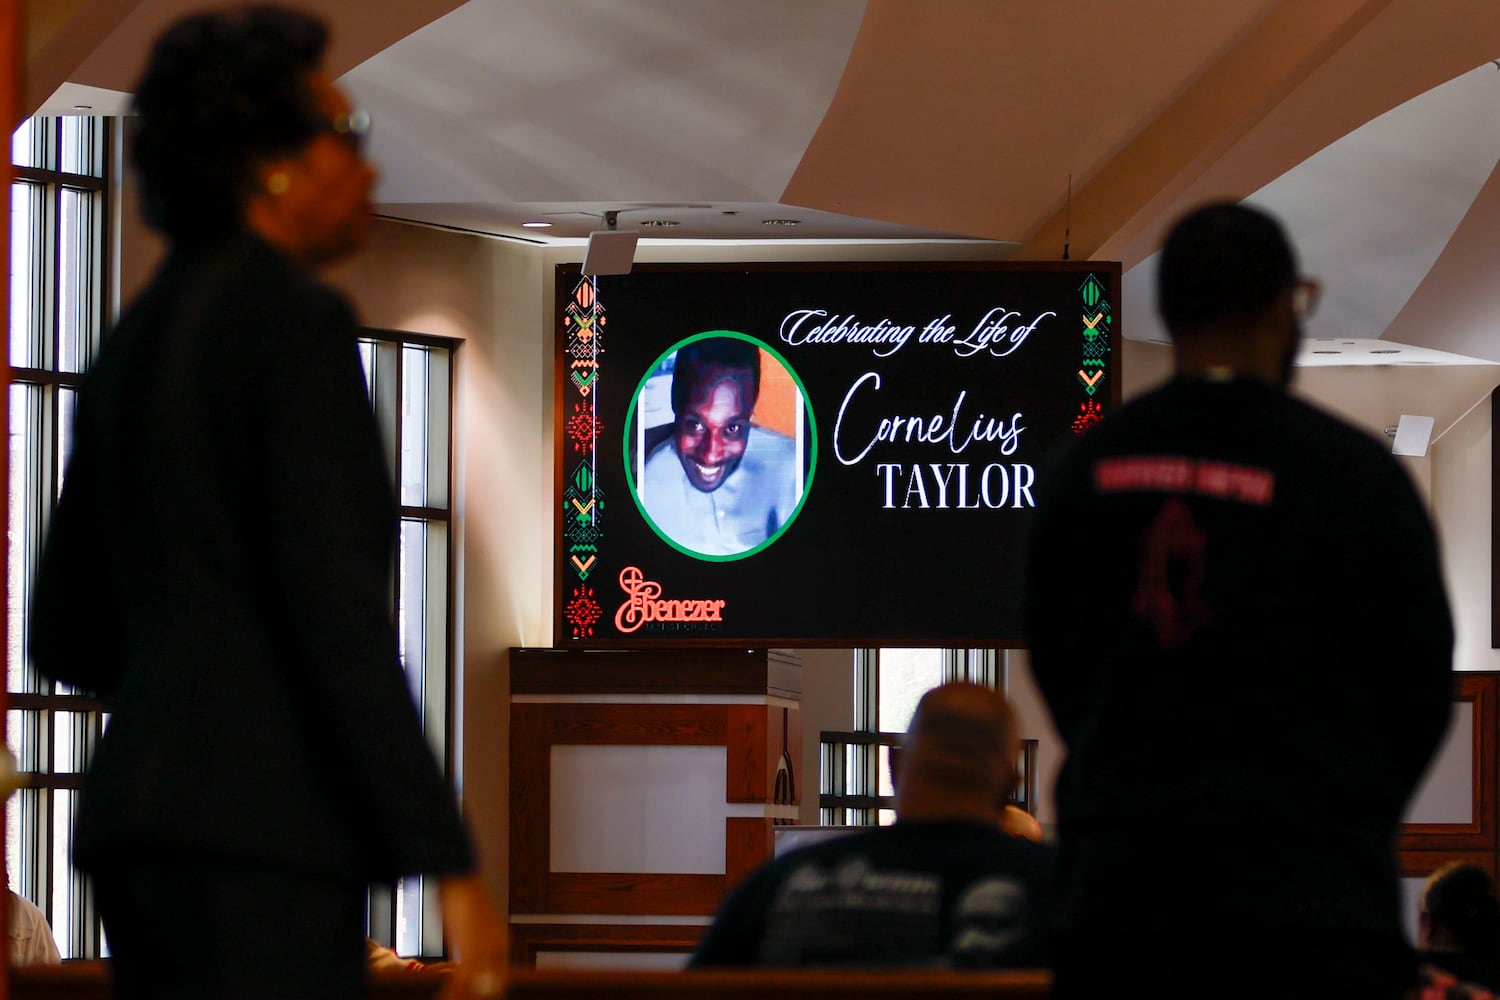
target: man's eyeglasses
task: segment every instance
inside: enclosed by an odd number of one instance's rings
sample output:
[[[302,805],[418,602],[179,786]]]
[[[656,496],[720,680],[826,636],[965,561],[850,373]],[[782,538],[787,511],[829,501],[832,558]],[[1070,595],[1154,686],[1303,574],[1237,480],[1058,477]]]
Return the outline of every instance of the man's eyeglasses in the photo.
[[[1316,310],[1321,295],[1321,285],[1317,280],[1302,278],[1294,286],[1292,292],[1292,306],[1298,321],[1305,321],[1311,317]]]
[[[320,123],[321,129],[333,134],[342,140],[357,154],[362,152],[364,142],[371,126],[371,119],[368,111],[356,109]]]

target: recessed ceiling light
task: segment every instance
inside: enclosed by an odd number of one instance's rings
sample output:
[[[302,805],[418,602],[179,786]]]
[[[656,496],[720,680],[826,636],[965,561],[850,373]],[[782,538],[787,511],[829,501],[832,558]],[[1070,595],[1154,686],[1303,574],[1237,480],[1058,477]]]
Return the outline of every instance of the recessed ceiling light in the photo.
[[[1336,350],[1315,350],[1310,353],[1320,355],[1337,355],[1343,352]]]
[[[73,107],[74,110],[92,110],[94,106],[85,104],[75,104]]]
[[[1371,354],[1380,355],[1389,355],[1402,353],[1399,349],[1377,349],[1370,352]]]
[[[639,225],[648,227],[665,228],[677,227],[681,225],[680,221],[671,219],[648,219],[639,221]]]
[[[522,227],[538,229],[552,227],[552,223],[545,221],[529,221],[522,223]]]
[[[800,220],[792,219],[766,219],[761,221],[763,225],[772,226],[795,226],[800,224]]]

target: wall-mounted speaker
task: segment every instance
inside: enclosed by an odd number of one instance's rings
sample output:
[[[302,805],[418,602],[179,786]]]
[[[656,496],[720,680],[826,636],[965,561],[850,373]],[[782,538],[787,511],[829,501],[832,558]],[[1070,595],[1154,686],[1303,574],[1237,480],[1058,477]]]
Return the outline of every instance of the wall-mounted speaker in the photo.
[[[624,274],[630,273],[639,233],[608,230],[591,232],[582,268],[582,274],[586,276]]]
[[[1395,431],[1392,453],[1396,455],[1421,457],[1426,455],[1435,420],[1432,416],[1417,416],[1404,414],[1399,417],[1399,421]]]

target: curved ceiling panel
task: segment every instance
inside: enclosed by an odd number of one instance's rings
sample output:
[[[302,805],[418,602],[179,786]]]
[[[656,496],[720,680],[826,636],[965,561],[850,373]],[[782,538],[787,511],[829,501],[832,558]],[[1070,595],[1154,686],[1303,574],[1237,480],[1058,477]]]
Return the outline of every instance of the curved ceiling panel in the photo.
[[[961,0],[939,4],[872,0],[843,78],[827,114],[783,197],[787,203],[995,239],[1024,240],[1065,201],[1071,173],[1075,192],[1164,107],[1170,104],[1277,4],[1271,0],[1185,4],[1177,0],[1084,0],[1066,4]]]
[[[1387,339],[1500,362],[1500,320],[1491,298],[1496,275],[1500,273],[1500,204],[1500,166],[1496,167],[1437,261],[1385,333]]]
[[[1249,197],[1285,220],[1306,272],[1323,280],[1324,292],[1319,312],[1308,322],[1307,335],[1380,338],[1433,266],[1500,157],[1500,69],[1489,63],[1390,111],[1345,136]]]
[[[1246,197],[1289,171],[1335,141],[1399,105],[1463,74],[1500,54],[1500,5],[1490,0],[1384,0],[1368,4],[1338,30],[1329,30],[1323,45],[1311,49],[1292,78],[1224,143],[1201,152],[1198,161],[1183,170],[1148,201],[1130,198],[1125,185],[1101,183],[1089,195],[1102,202],[1131,204],[1136,214],[1088,246],[1100,258],[1122,260],[1129,268],[1154,250],[1168,224],[1187,207],[1211,198]],[[1301,17],[1322,8],[1321,3],[1279,8]],[[1053,219],[1047,231],[1061,232],[1061,224]],[[1148,146],[1145,156],[1159,155],[1159,150]],[[1174,125],[1170,113],[1161,124]]]
[[[1248,197],[1283,220],[1299,254],[1302,269],[1323,283],[1322,303],[1304,331],[1309,337],[1380,338],[1433,267],[1500,158],[1500,69],[1489,62],[1389,111],[1339,139]],[[1155,254],[1128,271],[1124,292],[1137,302],[1154,287]],[[1164,335],[1155,316],[1136,313],[1130,325],[1133,339],[1160,339]],[[1422,340],[1397,339],[1420,346]]]
[[[509,202],[634,201],[663,204],[703,201],[774,202],[779,198],[837,85],[864,10],[864,0],[759,0],[751,4],[679,0],[574,0],[472,0],[347,73],[343,81],[373,114],[372,151],[384,171],[376,196],[383,202]]]

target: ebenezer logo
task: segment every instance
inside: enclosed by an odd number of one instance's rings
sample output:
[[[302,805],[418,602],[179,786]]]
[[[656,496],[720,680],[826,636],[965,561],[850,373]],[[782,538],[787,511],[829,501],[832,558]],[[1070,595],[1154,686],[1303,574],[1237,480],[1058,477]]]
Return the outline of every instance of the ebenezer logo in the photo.
[[[640,568],[629,566],[620,571],[619,583],[627,598],[616,611],[615,628],[624,633],[634,632],[647,622],[722,622],[721,613],[726,601],[722,599],[660,599],[662,588],[658,582],[646,580]]]

